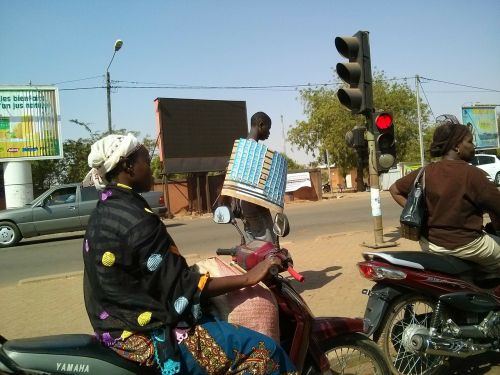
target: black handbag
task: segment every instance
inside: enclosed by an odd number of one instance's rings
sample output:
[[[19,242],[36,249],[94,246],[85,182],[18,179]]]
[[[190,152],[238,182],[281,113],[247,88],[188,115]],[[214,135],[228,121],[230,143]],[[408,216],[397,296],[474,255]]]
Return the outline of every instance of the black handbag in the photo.
[[[422,168],[419,172],[414,182],[414,185],[408,196],[407,201],[403,209],[400,217],[401,229],[401,233],[402,237],[412,240],[417,241],[419,240],[422,232],[422,230],[426,223],[427,217],[425,197],[425,168]]]

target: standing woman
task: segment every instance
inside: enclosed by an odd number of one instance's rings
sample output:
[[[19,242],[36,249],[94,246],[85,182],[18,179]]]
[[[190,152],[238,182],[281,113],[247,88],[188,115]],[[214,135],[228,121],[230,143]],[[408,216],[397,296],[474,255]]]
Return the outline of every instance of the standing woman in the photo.
[[[83,243],[84,273],[84,295],[87,312],[97,337],[103,344],[120,355],[141,365],[157,369],[161,375],[184,374],[296,374],[295,368],[281,347],[270,338],[245,328],[203,316],[200,303],[205,299],[256,284],[266,277],[270,267],[281,262],[276,258],[268,258],[243,275],[213,278],[209,274],[201,275],[188,266],[162,222],[138,193],[149,191],[153,182],[148,151],[132,134],[125,135],[109,135],[93,144],[88,159],[91,170],[83,183],[92,183],[101,190],[100,199],[90,218]]]
[[[475,154],[472,133],[468,127],[459,123],[455,116],[444,115],[437,118],[442,119],[441,123],[435,130],[430,151],[432,157],[441,157],[441,161],[433,162],[425,167],[425,198],[427,209],[427,223],[420,240],[421,249],[428,252],[451,255],[481,264],[487,271],[500,272],[500,237],[483,232],[483,214],[488,213],[496,230],[500,230],[499,222],[500,216],[500,192],[481,170],[469,164]],[[400,206],[404,206],[419,171],[417,170],[396,181],[390,188],[391,195]]]

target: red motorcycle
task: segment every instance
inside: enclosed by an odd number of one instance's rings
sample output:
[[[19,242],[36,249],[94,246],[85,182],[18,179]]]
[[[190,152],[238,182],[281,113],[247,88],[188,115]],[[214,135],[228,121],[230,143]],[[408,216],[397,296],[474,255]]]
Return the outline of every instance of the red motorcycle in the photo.
[[[241,245],[231,249],[217,249],[217,255],[231,255],[236,263],[246,270],[250,269],[268,256],[279,256],[282,261],[281,269],[275,268],[270,271],[273,276],[266,281],[266,285],[273,293],[278,303],[280,328],[281,335],[280,344],[287,352],[290,358],[297,368],[300,374],[342,374],[389,375],[389,369],[380,349],[364,334],[366,322],[360,318],[326,317],[315,317],[303,299],[294,289],[290,281],[278,273],[286,270],[298,281],[302,282],[305,278],[293,269],[293,264],[288,251],[279,245],[279,237],[285,237],[289,232],[289,225],[288,220],[284,214],[277,214],[274,223],[274,232],[278,238],[275,244],[260,241],[246,242],[244,237],[227,207],[220,207],[215,210],[214,219],[215,223],[232,223],[241,235]]]
[[[369,298],[364,317],[369,320],[369,334],[379,343],[390,365],[392,373],[408,375],[433,374],[446,373],[448,358],[463,358],[486,352],[500,352],[500,274],[487,274],[475,264],[452,256],[438,255],[422,252],[389,251],[380,253],[372,252],[363,253],[365,261],[357,263],[362,276],[377,283],[372,289],[363,291]]]

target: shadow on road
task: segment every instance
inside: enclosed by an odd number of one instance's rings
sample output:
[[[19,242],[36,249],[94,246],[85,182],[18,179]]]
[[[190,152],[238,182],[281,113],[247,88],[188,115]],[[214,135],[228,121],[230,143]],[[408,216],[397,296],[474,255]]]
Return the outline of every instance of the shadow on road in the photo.
[[[397,229],[390,232],[384,233],[384,241],[392,242],[396,242],[397,240],[401,239],[401,236],[399,226]]]
[[[298,282],[290,276],[289,279],[291,278],[294,281],[293,286],[298,293],[304,292],[302,291],[319,289],[330,282],[338,277],[343,273],[339,272],[333,275],[327,275],[328,273],[339,270],[343,267],[337,266],[332,266],[320,271],[307,271],[301,272],[305,279],[303,283]]]
[[[180,226],[184,226],[188,224],[180,223],[173,223],[171,224],[166,224],[164,225],[168,228],[171,228]]]
[[[494,374],[498,374],[498,366],[500,366],[500,359],[498,353],[492,353],[486,353],[470,357],[466,359],[454,359],[450,360],[449,373],[454,375],[467,374],[471,375]]]

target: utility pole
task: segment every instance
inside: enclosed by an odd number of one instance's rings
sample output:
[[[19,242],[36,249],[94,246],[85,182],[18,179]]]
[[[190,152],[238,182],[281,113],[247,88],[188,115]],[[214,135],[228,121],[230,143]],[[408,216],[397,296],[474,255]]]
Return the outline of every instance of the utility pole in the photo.
[[[108,134],[112,134],[112,128],[111,109],[111,91],[110,78],[110,74],[108,70],[106,73],[106,80],[107,100],[107,107],[108,127]]]
[[[328,174],[328,182],[330,186],[330,192],[333,192],[333,187],[331,174],[330,161],[329,153],[327,149],[325,150],[326,154],[326,159]]]
[[[368,144],[369,162],[368,161],[369,169],[370,193],[372,214],[374,230],[375,245],[369,245],[363,244],[368,247],[377,248],[394,246],[394,243],[384,243],[383,234],[383,225],[380,198],[380,187],[379,176],[377,166],[377,156],[375,140],[373,132],[374,123],[373,114],[371,112],[367,119],[368,123],[366,134],[366,139]]]
[[[286,142],[286,137],[284,127],[283,115],[281,115],[282,134],[283,140],[283,144],[284,154],[287,155]]]
[[[417,112],[418,125],[419,135],[420,155],[421,163],[421,167],[424,167],[425,160],[424,151],[423,134],[423,130],[421,120],[421,109],[420,104],[419,91],[420,79],[418,73],[415,77],[416,90]]]

